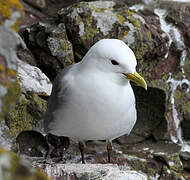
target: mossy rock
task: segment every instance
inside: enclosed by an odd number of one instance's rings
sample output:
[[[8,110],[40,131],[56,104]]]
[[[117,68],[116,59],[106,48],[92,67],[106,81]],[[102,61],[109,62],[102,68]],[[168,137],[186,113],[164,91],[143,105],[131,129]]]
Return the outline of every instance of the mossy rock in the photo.
[[[74,58],[73,48],[72,44],[68,39],[66,31],[65,26],[62,22],[58,25],[54,23],[55,24],[46,23],[38,22],[40,23],[33,24],[30,28],[26,28],[23,32],[22,34],[23,38],[26,42],[27,48],[28,46],[35,58],[37,66],[46,74],[51,81],[53,81],[58,73],[59,72],[65,67],[67,66],[75,63]]]
[[[1,91],[2,90],[4,89],[6,92],[5,96],[2,99],[2,111],[0,113],[0,118],[1,120],[4,116],[4,115],[8,113],[11,108],[12,107],[14,106],[17,99],[18,99],[18,95],[19,96],[21,91],[20,86],[18,82],[19,81],[12,81],[14,82],[9,82],[6,87],[1,87]]]
[[[65,23],[68,36],[72,43],[74,48],[75,57],[79,62],[88,50],[94,43],[103,38],[117,38],[123,40],[127,44],[134,50],[135,54],[139,60],[142,60],[145,55],[147,59],[147,54],[156,53],[156,49],[158,49],[158,46],[164,46],[168,39],[161,38],[161,34],[157,34],[159,41],[153,39],[154,35],[152,35],[154,31],[150,29],[152,28],[145,22],[142,15],[140,15],[136,12],[131,10],[127,6],[121,7],[116,7],[114,1],[106,1],[100,2],[97,1],[93,2],[81,2],[70,6],[70,7],[60,10],[58,13],[60,21]],[[163,31],[160,28],[159,31]],[[164,39],[161,42],[160,39]],[[163,51],[161,57],[164,53]]]
[[[50,180],[41,170],[32,168],[32,167],[25,163],[18,157],[13,153],[5,150],[2,148],[0,148],[0,172],[4,172],[0,174],[0,179],[5,180],[44,180]]]
[[[181,161],[178,153],[173,153],[175,154],[171,154],[168,158],[168,164],[171,170],[172,170],[178,173],[181,173],[183,169],[183,165]]]
[[[185,171],[180,173],[173,170],[168,169],[168,168],[167,166],[163,166],[161,175],[160,175],[159,179],[164,180],[166,179],[171,180],[175,179],[180,180],[189,180],[190,176],[190,174],[186,172]]]
[[[5,120],[6,123],[9,128],[10,133],[15,139],[19,133],[24,130],[39,129],[41,129],[41,125],[43,120],[43,116],[46,111],[47,105],[47,104],[46,100],[42,99],[38,94],[30,93],[26,94],[28,95],[21,94],[21,95],[18,100],[14,109],[13,109],[6,115]]]

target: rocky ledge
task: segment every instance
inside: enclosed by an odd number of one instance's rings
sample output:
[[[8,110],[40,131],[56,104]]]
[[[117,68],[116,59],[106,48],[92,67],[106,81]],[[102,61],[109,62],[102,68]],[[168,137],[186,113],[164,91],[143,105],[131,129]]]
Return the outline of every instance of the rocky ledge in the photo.
[[[118,1],[94,1],[88,2],[57,0],[58,1],[45,0],[37,1],[33,0],[13,1],[0,2],[0,24],[0,69],[0,146],[12,151],[19,150],[23,158],[28,159],[33,166],[39,168],[55,179],[138,179],[190,179],[189,155],[190,149],[188,143],[190,136],[189,129],[190,123],[190,96],[189,92],[190,84],[190,53],[189,49],[190,31],[189,21],[190,13],[190,6],[188,2],[151,1],[140,0],[130,1],[126,0]],[[129,136],[122,136],[114,141],[114,150],[112,154],[112,164],[106,164],[105,142],[93,141],[86,142],[85,155],[86,165],[81,164],[77,144],[71,140],[70,145],[66,137],[54,137],[47,142],[42,128],[43,116],[47,107],[47,99],[50,94],[53,80],[59,71],[69,65],[80,61],[89,48],[97,41],[103,38],[117,38],[123,40],[134,52],[138,60],[138,70],[148,82],[148,91],[146,92],[139,87],[133,86],[137,102],[138,120],[133,130]],[[18,142],[18,135],[24,131],[32,131],[32,136],[24,136],[24,140]],[[0,172],[4,171],[4,161],[0,161]],[[44,158],[47,151],[49,151],[46,161]]]

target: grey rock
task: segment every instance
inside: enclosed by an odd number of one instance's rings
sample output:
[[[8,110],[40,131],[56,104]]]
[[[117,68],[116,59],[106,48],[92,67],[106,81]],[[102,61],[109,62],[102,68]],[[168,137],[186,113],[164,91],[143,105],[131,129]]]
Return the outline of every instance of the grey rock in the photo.
[[[19,134],[16,139],[16,143],[18,144],[18,148],[19,154],[24,154],[33,157],[42,157],[40,156],[46,157],[49,151],[49,146],[46,140],[46,139],[40,132],[34,131],[30,130],[32,131],[23,131],[20,133]]]

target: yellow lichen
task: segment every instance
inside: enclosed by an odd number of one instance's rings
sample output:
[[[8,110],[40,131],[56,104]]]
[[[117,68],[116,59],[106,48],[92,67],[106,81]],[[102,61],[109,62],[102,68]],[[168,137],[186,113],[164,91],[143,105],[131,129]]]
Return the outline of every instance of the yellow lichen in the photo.
[[[183,108],[183,112],[186,113],[190,113],[190,102],[186,102],[185,104],[184,102]]]
[[[152,37],[152,36],[150,31],[147,31],[146,34],[151,41]]]
[[[16,72],[12,69],[8,69],[7,72],[8,76],[15,77],[16,77]]]
[[[2,108],[2,112],[0,114],[0,118],[6,114],[10,109],[12,105],[13,107],[15,100],[16,102],[16,100],[20,93],[20,86],[18,82],[18,81],[11,82],[11,83],[7,81],[4,81],[0,83],[4,85],[5,84],[7,89],[7,93],[2,99],[2,104],[3,104]]]
[[[123,24],[125,22],[125,18],[119,14],[116,14],[116,17],[120,24]]]
[[[6,77],[5,74],[1,74],[0,77],[3,81]]]
[[[136,29],[140,31],[141,27],[141,23],[139,19],[137,19],[133,16],[134,12],[128,9],[126,10],[125,11],[125,12],[127,16],[128,21],[132,23]]]
[[[19,1],[17,0],[2,0],[4,1],[0,1],[0,18],[3,17],[1,18],[5,21],[0,22],[0,25],[5,23],[6,19],[11,19],[11,15],[16,11],[20,12],[20,17],[18,17],[11,27],[11,29],[17,32],[18,30],[18,28],[23,16],[23,7]]]
[[[5,70],[5,69],[4,65],[0,65],[0,72],[4,72]]]
[[[39,95],[36,93],[33,94],[35,98],[36,97]]]
[[[5,81],[1,81],[0,84],[6,87],[7,85],[8,87],[8,82],[9,84],[8,80],[3,80]]]
[[[24,9],[23,8],[21,4],[18,0],[2,0],[4,1],[0,1],[0,15],[4,18],[9,18],[11,16],[12,12],[12,10],[16,10],[20,11]]]

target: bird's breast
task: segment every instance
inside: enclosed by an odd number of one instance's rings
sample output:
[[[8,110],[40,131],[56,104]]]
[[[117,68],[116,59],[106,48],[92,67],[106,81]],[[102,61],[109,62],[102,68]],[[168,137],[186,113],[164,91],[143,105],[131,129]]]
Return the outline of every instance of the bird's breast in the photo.
[[[104,79],[104,81],[100,78],[95,79],[87,77],[85,80],[75,81],[75,84],[72,88],[72,83],[70,86],[72,97],[69,101],[66,108],[57,112],[59,116],[63,118],[64,123],[57,124],[57,129],[60,129],[60,133],[65,132],[61,135],[66,135],[72,137],[81,139],[92,140],[113,139],[122,135],[130,132],[136,120],[136,115],[135,100],[132,88],[129,84],[122,86],[115,84]],[[69,130],[72,129],[72,131]]]

